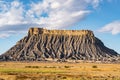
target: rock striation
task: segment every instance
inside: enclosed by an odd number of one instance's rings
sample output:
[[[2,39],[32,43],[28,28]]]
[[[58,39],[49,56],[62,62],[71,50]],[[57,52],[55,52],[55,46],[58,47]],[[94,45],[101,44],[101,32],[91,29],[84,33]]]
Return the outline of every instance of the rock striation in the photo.
[[[118,53],[113,50],[106,47],[102,42],[102,41],[95,37],[92,31],[88,30],[49,30],[41,28],[30,28],[28,32],[28,35],[16,43],[16,45],[14,46],[9,50],[5,53],[0,56],[0,60],[3,61],[40,61],[50,59],[61,61],[72,60],[88,60],[101,61],[110,60],[113,58],[118,56]]]

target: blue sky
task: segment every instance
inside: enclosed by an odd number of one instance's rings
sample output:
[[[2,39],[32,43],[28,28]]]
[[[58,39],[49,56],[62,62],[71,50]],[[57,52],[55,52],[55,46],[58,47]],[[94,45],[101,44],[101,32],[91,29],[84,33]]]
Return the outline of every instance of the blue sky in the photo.
[[[16,44],[16,42],[23,38],[23,37],[27,35],[27,30],[31,27],[38,26],[36,27],[41,27],[49,29],[73,29],[75,30],[88,29],[92,30],[96,36],[97,37],[102,40],[105,45],[110,48],[113,49],[119,53],[120,53],[120,42],[119,44],[120,38],[120,15],[119,17],[120,11],[119,7],[120,5],[120,0],[0,0],[0,54],[4,53],[14,45]]]

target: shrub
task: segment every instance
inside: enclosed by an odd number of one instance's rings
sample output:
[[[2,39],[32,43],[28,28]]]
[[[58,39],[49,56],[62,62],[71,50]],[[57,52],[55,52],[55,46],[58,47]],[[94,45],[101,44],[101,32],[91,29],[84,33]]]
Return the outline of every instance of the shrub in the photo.
[[[25,66],[25,68],[31,68],[33,66]]]
[[[25,68],[41,68],[38,66],[25,66]]]
[[[32,68],[39,68],[39,66],[32,66]]]
[[[92,68],[98,68],[97,65],[93,65]]]
[[[66,68],[70,68],[70,66],[63,66]]]

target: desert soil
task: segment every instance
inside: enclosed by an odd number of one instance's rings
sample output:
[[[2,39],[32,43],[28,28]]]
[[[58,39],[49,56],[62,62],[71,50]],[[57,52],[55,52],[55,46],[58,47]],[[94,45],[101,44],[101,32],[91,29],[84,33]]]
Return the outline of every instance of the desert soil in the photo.
[[[120,64],[116,64],[94,63],[85,63],[81,62],[77,63],[71,62],[0,62],[0,80],[120,80]]]

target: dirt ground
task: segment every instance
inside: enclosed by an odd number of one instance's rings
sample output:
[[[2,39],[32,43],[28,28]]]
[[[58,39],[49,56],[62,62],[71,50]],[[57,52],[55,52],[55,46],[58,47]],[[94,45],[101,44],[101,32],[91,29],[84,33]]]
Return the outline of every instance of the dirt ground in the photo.
[[[76,63],[72,62],[0,62],[0,80],[120,80],[120,64],[113,64],[97,63],[86,63],[80,62]]]

